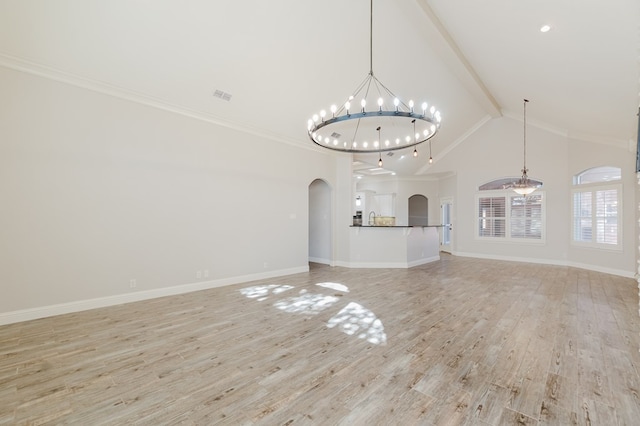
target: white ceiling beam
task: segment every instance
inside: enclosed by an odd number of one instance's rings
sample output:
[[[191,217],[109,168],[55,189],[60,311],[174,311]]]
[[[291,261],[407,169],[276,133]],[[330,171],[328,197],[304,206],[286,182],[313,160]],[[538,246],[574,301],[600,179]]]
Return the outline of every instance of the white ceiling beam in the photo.
[[[481,105],[491,117],[497,118],[502,116],[501,108],[495,99],[461,51],[456,43],[433,10],[429,5],[427,0],[416,0],[417,3],[424,12],[431,25],[426,25],[425,27],[428,33],[432,48],[438,53],[445,63],[464,86]]]

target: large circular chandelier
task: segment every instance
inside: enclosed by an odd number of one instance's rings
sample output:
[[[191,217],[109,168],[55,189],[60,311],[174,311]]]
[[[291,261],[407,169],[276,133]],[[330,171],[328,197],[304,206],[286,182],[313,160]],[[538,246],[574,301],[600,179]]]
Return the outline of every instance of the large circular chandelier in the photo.
[[[440,127],[441,114],[434,106],[424,102],[416,105],[412,99],[405,103],[390,90],[373,74],[373,0],[370,0],[370,70],[366,77],[343,102],[313,115],[307,125],[309,138],[318,145],[333,150],[354,153],[378,153],[409,148],[429,140],[436,134]],[[382,166],[381,156],[378,165]],[[414,157],[418,151],[414,148]]]

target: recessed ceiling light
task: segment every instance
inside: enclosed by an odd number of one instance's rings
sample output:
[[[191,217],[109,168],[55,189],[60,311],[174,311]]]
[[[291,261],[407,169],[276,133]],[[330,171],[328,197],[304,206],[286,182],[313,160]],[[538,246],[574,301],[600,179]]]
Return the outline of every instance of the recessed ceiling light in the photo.
[[[551,26],[546,24],[544,25],[540,28],[541,33],[542,32],[545,33],[549,31],[550,31],[551,27]]]

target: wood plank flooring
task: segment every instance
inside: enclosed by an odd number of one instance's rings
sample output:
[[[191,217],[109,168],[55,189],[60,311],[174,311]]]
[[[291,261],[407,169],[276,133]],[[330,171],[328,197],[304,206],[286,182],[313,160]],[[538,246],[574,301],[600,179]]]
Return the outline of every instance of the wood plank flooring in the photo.
[[[572,268],[443,256],[441,261],[407,270],[346,269],[315,265],[307,273],[9,325],[0,327],[0,424],[160,425],[165,424],[211,425],[640,425],[640,324],[637,289],[635,280]]]

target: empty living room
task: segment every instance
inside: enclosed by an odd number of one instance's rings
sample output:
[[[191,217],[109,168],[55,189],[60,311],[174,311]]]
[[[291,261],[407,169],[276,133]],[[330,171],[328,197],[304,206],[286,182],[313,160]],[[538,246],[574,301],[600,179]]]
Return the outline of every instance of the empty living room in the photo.
[[[513,2],[501,1],[392,0],[160,1],[4,0],[0,8],[0,425],[640,425],[640,135],[640,3],[634,0]]]

